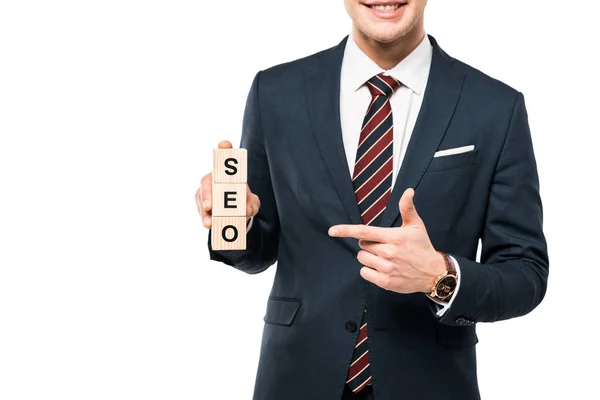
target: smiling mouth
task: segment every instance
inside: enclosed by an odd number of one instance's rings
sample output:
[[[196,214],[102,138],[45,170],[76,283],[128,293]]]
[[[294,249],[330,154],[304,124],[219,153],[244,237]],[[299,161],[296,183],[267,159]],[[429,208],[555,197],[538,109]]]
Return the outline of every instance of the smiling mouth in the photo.
[[[365,6],[374,10],[382,12],[393,12],[397,10],[399,8],[406,5],[406,3],[396,3],[394,4],[376,4],[368,5],[370,4],[365,4]]]

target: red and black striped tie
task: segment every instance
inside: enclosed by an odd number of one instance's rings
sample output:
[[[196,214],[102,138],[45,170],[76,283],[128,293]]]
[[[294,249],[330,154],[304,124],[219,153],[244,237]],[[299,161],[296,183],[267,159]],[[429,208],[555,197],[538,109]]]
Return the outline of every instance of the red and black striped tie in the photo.
[[[396,79],[387,75],[379,74],[369,80],[366,84],[373,96],[363,122],[361,131],[353,176],[353,182],[357,200],[364,225],[376,225],[385,208],[391,194],[392,188],[393,160],[393,124],[392,111],[389,98],[400,85]],[[363,323],[360,328],[358,338],[346,382],[352,391],[357,393],[372,381],[368,350],[368,344],[367,323]]]

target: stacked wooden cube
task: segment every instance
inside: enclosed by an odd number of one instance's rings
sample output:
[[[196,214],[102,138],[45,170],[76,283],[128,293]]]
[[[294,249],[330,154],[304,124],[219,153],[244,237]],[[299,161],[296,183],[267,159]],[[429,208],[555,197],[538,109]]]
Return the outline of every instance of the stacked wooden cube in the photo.
[[[213,158],[212,209],[211,245],[213,250],[244,250],[246,246],[246,230],[247,220],[246,216],[247,156],[247,149],[214,149]]]

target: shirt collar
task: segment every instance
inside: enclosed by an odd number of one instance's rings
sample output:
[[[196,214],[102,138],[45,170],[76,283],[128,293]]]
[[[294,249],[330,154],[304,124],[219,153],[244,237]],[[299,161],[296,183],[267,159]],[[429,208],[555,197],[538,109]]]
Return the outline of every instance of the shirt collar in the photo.
[[[349,36],[345,50],[343,62],[348,65],[348,83],[354,92],[364,85],[364,83],[374,76],[380,73],[384,73],[393,77],[417,94],[421,94],[423,90],[428,77],[432,58],[432,46],[426,34],[420,44],[405,58],[398,64],[390,70],[384,70],[380,67],[363,52],[358,46],[351,35]]]

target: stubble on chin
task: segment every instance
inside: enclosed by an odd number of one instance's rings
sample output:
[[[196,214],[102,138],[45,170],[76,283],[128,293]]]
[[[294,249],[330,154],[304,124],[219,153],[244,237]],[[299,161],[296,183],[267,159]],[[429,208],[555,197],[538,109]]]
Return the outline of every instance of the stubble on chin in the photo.
[[[372,41],[383,44],[387,44],[392,43],[400,39],[406,35],[409,30],[405,29],[398,29],[398,27],[383,27],[377,28],[369,26],[362,26],[359,24],[355,24],[355,34],[358,34],[368,41]]]
[[[388,44],[396,42],[409,35],[413,32],[422,21],[424,13],[422,11],[419,15],[415,16],[406,15],[398,25],[394,26],[369,26],[369,23],[364,21],[355,21],[354,26],[355,34],[361,35],[364,39],[374,41],[383,44]]]

